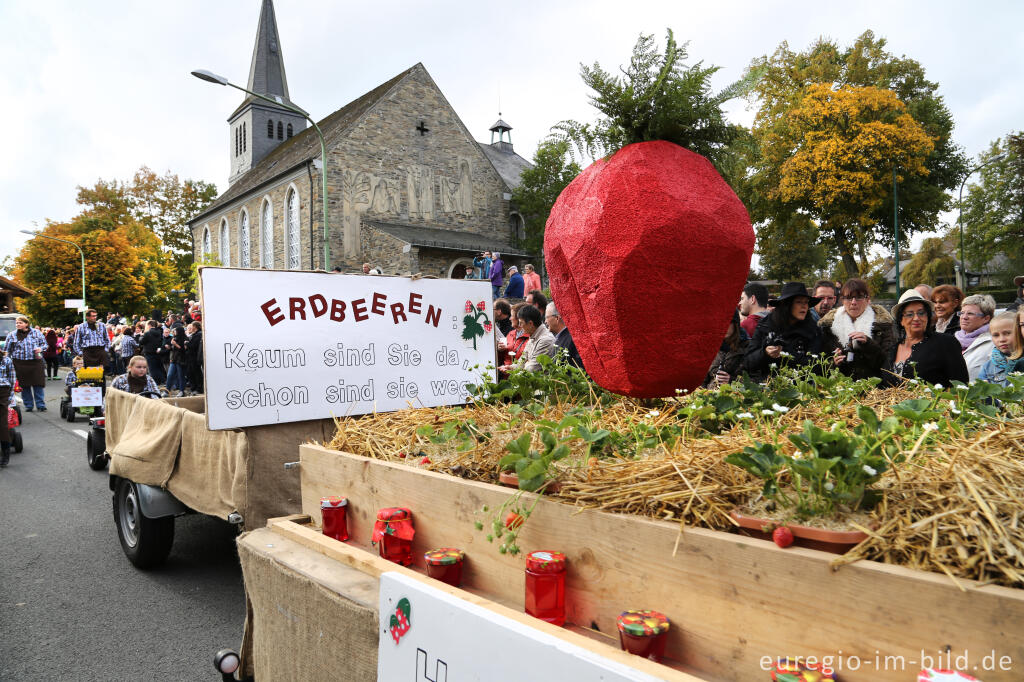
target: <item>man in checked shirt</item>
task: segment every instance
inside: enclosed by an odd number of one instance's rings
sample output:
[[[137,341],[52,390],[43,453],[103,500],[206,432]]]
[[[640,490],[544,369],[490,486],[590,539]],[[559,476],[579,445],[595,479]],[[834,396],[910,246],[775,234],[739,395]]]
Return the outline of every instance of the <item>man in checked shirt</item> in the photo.
[[[97,322],[97,312],[90,308],[86,314],[86,322],[81,323],[75,328],[74,339],[74,352],[83,357],[85,367],[106,367],[108,359],[107,349],[110,345],[110,339],[106,330],[106,326]]]

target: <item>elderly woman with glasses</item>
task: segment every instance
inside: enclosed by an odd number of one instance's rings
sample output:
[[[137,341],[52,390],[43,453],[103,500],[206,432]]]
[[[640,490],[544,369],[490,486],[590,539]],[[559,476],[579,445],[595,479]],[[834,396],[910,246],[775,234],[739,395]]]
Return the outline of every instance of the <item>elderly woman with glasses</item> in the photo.
[[[994,345],[989,329],[989,324],[995,312],[995,301],[990,295],[973,295],[965,298],[961,304],[960,321],[960,330],[953,335],[959,341],[970,376],[971,382],[977,378],[982,368],[991,356]]]
[[[884,366],[897,343],[895,324],[888,311],[878,305],[872,305],[868,283],[861,278],[851,278],[843,285],[840,293],[842,306],[827,313],[819,322],[823,335],[823,348],[841,372],[858,380],[870,377],[880,377]]]
[[[969,376],[959,344],[953,336],[936,332],[934,328],[935,315],[932,303],[914,290],[907,290],[890,312],[899,325],[899,342],[891,352],[887,372],[883,376],[884,384],[895,385],[906,379],[916,378],[932,384],[951,385],[952,381],[969,382]]]

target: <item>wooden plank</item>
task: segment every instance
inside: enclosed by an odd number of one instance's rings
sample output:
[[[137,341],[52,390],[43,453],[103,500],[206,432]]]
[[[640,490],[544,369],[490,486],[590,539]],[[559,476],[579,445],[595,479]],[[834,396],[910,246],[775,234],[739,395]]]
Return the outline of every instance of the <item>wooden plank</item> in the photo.
[[[779,549],[769,542],[699,528],[686,529],[673,556],[678,530],[677,524],[589,510],[578,511],[567,505],[541,500],[519,537],[522,550],[552,549],[567,552],[570,563],[567,597],[569,620],[611,635],[618,612],[632,608],[658,608],[673,620],[667,654],[703,676],[726,680],[762,679],[765,656],[831,656],[843,681],[904,681],[917,673],[922,657],[967,653],[978,677],[988,682],[1019,681],[1024,660],[1024,591],[963,581],[964,592],[944,576],[864,561],[832,571],[832,555],[802,548]],[[467,552],[465,584],[494,600],[521,610],[523,597],[523,560],[498,553],[472,525],[483,504],[495,509],[513,493],[508,489],[316,447],[300,446],[303,511],[319,524],[319,498],[338,493],[350,497],[349,526],[353,544],[369,548],[375,511],[382,506],[404,506],[413,509],[416,529],[414,557],[437,546],[458,546]],[[1017,670],[982,670],[984,655],[1008,656]]]
[[[473,593],[432,579],[423,574],[383,559],[375,554],[348,543],[342,543],[326,537],[318,530],[302,523],[294,516],[268,520],[268,528],[277,534],[366,574],[379,578],[380,574],[389,571],[396,571],[515,621],[535,627],[575,645],[662,679],[680,682],[707,682],[703,679],[662,666],[595,641],[581,634],[532,618],[521,611],[512,609]]]

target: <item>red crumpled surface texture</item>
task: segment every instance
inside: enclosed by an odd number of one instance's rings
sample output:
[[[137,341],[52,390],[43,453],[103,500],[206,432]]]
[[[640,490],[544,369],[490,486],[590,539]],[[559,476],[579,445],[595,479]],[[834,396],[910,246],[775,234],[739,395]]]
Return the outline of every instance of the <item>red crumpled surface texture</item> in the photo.
[[[626,146],[607,159],[595,162],[570,183],[557,199],[546,224],[544,250],[553,298],[573,337],[588,373],[600,386],[617,393],[643,398],[671,396],[700,386],[720,346],[748,275],[755,237],[746,208],[706,158],[669,142],[651,141]]]

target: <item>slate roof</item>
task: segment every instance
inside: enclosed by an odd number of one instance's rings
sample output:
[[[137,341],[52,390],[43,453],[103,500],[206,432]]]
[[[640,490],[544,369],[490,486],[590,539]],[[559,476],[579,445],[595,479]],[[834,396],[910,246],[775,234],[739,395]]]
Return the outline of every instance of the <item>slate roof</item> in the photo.
[[[528,257],[532,255],[507,243],[502,243],[489,236],[466,231],[363,220],[364,224],[388,234],[413,246],[465,252],[497,251],[504,255]]]
[[[494,144],[478,143],[485,154],[509,189],[513,191],[520,183],[520,175],[526,169],[533,166],[528,161],[511,150],[511,143],[499,142]],[[504,151],[503,146],[509,151]]]
[[[321,151],[318,137],[314,128],[310,127],[280,144],[255,166],[242,176],[201,213],[188,222],[193,225],[238,198],[288,172],[312,159],[319,159]],[[324,118],[318,124],[325,138],[328,148],[340,137],[368,110],[381,99],[396,85],[416,69],[424,67],[418,63]]]

